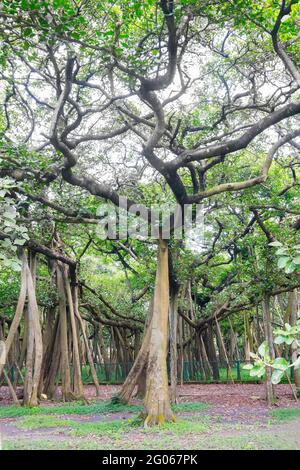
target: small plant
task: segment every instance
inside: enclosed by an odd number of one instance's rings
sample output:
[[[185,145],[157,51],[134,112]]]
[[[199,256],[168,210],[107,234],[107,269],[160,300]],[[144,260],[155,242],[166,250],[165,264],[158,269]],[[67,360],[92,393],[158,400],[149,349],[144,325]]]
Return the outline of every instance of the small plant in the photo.
[[[293,327],[287,323],[285,323],[284,328],[274,330],[275,340],[273,341],[277,344],[293,345],[294,349],[298,350],[298,357],[293,363],[289,364],[285,358],[279,357],[272,361],[269,352],[269,348],[266,342],[262,343],[258,349],[258,354],[249,353],[254,360],[254,364],[247,364],[242,368],[250,370],[250,376],[262,377],[265,373],[266,367],[269,367],[273,369],[271,380],[273,384],[278,384],[287,373],[290,368],[299,369],[300,367],[300,321],[299,319]],[[277,248],[275,253],[278,257],[278,266],[280,269],[284,269],[286,274],[292,273],[300,268],[300,245],[296,245],[292,247],[285,247],[280,241],[274,241],[269,244],[269,246]],[[297,396],[299,396],[299,392],[297,390]]]
[[[254,360],[254,364],[247,364],[242,368],[250,370],[250,376],[262,377],[265,373],[266,368],[269,367],[273,369],[271,380],[273,384],[278,384],[290,368],[299,369],[300,367],[300,354],[294,362],[290,364],[285,358],[281,357],[271,360],[269,352],[269,348],[266,342],[263,342],[258,349],[258,353],[249,353]],[[286,323],[284,329],[275,329],[274,332],[275,338],[274,342],[277,344],[285,344],[289,345],[294,344],[298,348],[300,348],[300,319],[294,327]]]

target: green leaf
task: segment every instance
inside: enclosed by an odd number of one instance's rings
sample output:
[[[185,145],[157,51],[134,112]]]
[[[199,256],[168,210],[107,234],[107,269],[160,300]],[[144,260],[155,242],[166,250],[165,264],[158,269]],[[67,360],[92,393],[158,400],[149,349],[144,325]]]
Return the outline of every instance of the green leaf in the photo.
[[[23,32],[24,37],[27,37],[32,36],[33,32],[31,28],[25,28]]]
[[[24,239],[16,239],[15,241],[14,239],[14,244],[22,246],[25,244],[26,240]]]
[[[276,369],[272,374],[271,379],[272,384],[276,385],[276,384],[280,383],[281,380],[284,374],[284,371]]]
[[[277,358],[274,360],[273,367],[280,370],[286,370],[289,366],[289,365],[288,361],[284,358],[280,357],[281,358]]]
[[[293,343],[294,339],[291,337],[287,337],[285,341],[285,342],[287,345],[291,345]]]
[[[4,217],[9,219],[11,220],[15,220],[16,216],[15,212],[13,211],[5,211],[3,215]]]
[[[287,255],[288,251],[288,249],[283,247],[281,248],[280,248],[277,250],[276,250],[275,254],[279,256],[280,255]]]
[[[269,348],[267,343],[265,342],[264,342],[259,346],[258,350],[258,354],[259,352],[260,356],[265,357],[269,352]]]
[[[288,274],[292,273],[296,270],[297,266],[293,261],[289,261],[286,265],[285,269],[285,273]]]
[[[264,375],[265,371],[265,366],[259,366],[255,365],[250,372],[250,376],[253,377],[262,377]]]
[[[54,9],[58,9],[63,7],[66,6],[66,2],[67,4],[70,3],[65,1],[65,0],[53,0],[53,7]]]
[[[279,269],[285,268],[285,267],[290,260],[290,258],[288,257],[280,257],[277,264]]]
[[[274,242],[269,243],[269,246],[276,247],[281,247],[282,245],[283,244],[278,241],[274,241]]]
[[[280,335],[276,337],[275,338],[274,340],[275,344],[281,344],[285,343],[286,338]]]

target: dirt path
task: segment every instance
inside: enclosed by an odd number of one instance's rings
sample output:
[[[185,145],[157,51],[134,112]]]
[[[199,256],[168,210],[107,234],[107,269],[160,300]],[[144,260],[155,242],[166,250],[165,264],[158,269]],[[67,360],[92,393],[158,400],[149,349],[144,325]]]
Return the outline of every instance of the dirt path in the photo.
[[[182,386],[178,386],[178,392],[180,401],[185,402],[198,401],[213,404],[217,404],[221,406],[232,406],[237,407],[241,405],[255,407],[265,407],[265,389],[263,384],[223,384],[186,384]],[[300,400],[296,403],[294,399],[289,385],[284,384],[276,385],[276,393],[278,398],[277,405],[280,407],[291,407],[300,406]],[[100,385],[100,395],[101,399],[108,399],[117,394],[120,389],[121,385]],[[0,405],[13,404],[7,387],[0,387]],[[96,398],[95,387],[91,385],[85,386],[85,397],[88,399]],[[50,404],[53,402],[47,402]]]

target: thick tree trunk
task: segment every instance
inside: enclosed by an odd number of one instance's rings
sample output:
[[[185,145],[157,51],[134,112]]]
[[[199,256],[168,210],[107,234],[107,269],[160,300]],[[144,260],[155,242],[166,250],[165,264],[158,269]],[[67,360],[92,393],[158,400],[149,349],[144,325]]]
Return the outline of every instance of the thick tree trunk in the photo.
[[[270,297],[265,293],[262,304],[262,311],[264,328],[265,338],[269,348],[269,354],[272,361],[275,357],[274,348],[272,327],[271,320],[270,301]],[[266,367],[266,398],[269,406],[275,403],[276,399],[273,385],[271,381],[272,371],[271,367]]]
[[[136,385],[139,385],[138,393],[140,394],[145,387],[144,381],[145,383],[145,374],[146,374],[150,340],[151,326],[152,317],[153,313],[153,298],[152,298],[149,305],[145,327],[145,332],[140,349],[136,357],[133,365],[118,395],[118,400],[124,403],[129,403],[134,393]],[[144,378],[141,376],[144,375]]]
[[[123,403],[129,403],[134,393],[135,388],[140,378],[140,377],[147,365],[148,358],[149,352],[150,336],[151,330],[151,322],[146,330],[145,334],[140,350],[130,371],[118,395],[118,400]]]
[[[34,258],[31,264],[32,271],[30,270],[28,265],[26,266],[27,274],[28,305],[28,312],[30,317],[30,321],[29,323],[33,329],[33,333],[34,351],[32,352],[34,359],[32,357],[30,360],[31,367],[33,367],[32,383],[30,379],[31,393],[27,393],[27,401],[23,403],[32,406],[38,406],[38,390],[41,377],[41,373],[43,354],[43,348],[41,327],[38,308],[35,291],[35,275],[34,270],[35,262]],[[27,362],[26,367],[27,369]]]
[[[144,402],[145,410],[145,426],[162,423],[166,421],[174,421],[175,419],[171,409],[169,396],[167,366],[166,360],[167,356],[168,338],[168,322],[169,300],[169,285],[168,262],[168,246],[165,240],[160,239],[158,246],[158,259],[155,286],[153,306],[153,315],[150,330],[150,344],[148,360],[146,384],[146,394]]]
[[[44,392],[50,399],[54,398],[56,391],[56,379],[59,371],[60,365],[61,353],[60,330],[60,319],[59,315],[58,315],[53,333],[53,335],[49,351],[52,351],[52,353],[47,360],[47,364],[45,368]]]
[[[145,364],[139,376],[139,378],[137,382],[137,388],[136,397],[140,399],[144,399],[146,392],[146,378],[147,364]]]
[[[49,374],[51,364],[53,359],[54,351],[54,343],[57,329],[58,325],[58,319],[56,316],[56,309],[52,307],[46,311],[45,326],[43,336],[43,348],[44,352],[43,357],[41,374],[41,378],[39,386],[39,395],[44,392],[44,385],[46,381]]]

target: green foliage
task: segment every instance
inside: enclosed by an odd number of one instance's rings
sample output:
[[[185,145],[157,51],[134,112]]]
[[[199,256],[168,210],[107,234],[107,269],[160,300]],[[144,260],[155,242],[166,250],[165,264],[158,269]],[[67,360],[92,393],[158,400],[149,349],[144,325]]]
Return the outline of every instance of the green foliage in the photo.
[[[257,354],[251,353],[251,356],[254,360],[254,364],[246,364],[243,368],[250,371],[250,375],[253,377],[262,377],[265,373],[266,368],[269,367],[273,369],[271,380],[273,384],[279,384],[290,368],[299,369],[300,367],[300,354],[295,361],[290,364],[284,357],[278,357],[273,360],[270,359],[268,344],[264,342],[259,346]],[[286,323],[284,329],[275,329],[274,332],[275,337],[274,342],[277,344],[285,344],[289,345],[294,344],[296,348],[300,348],[300,321],[299,319],[294,327]]]
[[[0,222],[3,238],[0,242],[0,266],[6,268],[10,268],[16,271],[20,271],[20,262],[17,256],[18,248],[22,247],[29,238],[27,230],[25,226],[18,223],[18,205],[16,205],[15,200],[10,197],[10,190],[16,186],[15,181],[9,178],[2,178],[0,182]]]
[[[278,269],[284,269],[287,274],[293,273],[294,271],[298,271],[300,268],[300,246],[299,244],[289,247],[284,246],[281,242],[276,241],[269,244],[269,246],[276,247],[277,249],[275,253],[278,257]]]

